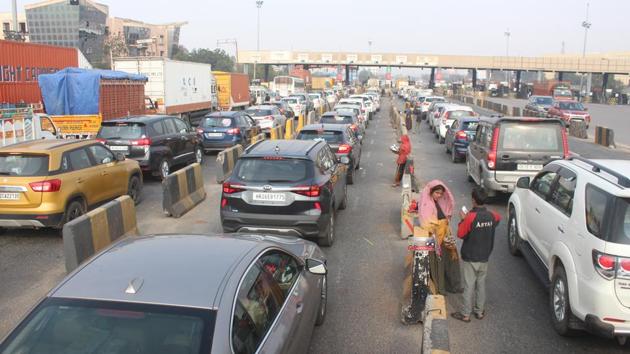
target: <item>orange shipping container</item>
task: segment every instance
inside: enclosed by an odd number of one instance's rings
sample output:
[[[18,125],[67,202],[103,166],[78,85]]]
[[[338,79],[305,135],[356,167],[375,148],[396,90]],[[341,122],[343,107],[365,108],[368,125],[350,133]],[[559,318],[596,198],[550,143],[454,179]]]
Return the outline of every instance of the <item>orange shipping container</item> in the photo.
[[[102,79],[100,84],[99,103],[99,110],[104,122],[105,121],[132,115],[140,115],[145,114],[145,81],[119,80],[108,80]]]
[[[67,67],[78,67],[78,54],[76,48],[70,48],[28,43],[0,40],[0,103],[42,103],[41,94],[37,82],[37,77],[41,74],[51,73]]]

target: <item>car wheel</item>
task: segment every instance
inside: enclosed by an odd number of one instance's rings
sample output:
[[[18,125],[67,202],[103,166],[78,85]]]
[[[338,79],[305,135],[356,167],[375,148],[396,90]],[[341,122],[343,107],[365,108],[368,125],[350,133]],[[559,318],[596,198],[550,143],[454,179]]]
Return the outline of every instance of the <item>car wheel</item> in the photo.
[[[467,169],[467,178],[468,182],[474,182],[474,179],[473,179],[471,174],[470,173],[469,162],[467,158],[466,171]]]
[[[521,256],[520,246],[521,240],[518,229],[517,218],[515,212],[514,207],[511,206],[509,211],[508,222],[508,246],[510,254],[517,256]]]
[[[195,150],[195,162],[201,164],[203,164],[204,153],[202,148],[198,147],[196,147]]]
[[[452,164],[453,163],[457,163],[459,159],[456,152],[453,147],[453,149],[450,151],[451,157]]]
[[[574,329],[570,328],[569,323],[573,316],[570,304],[569,289],[567,281],[566,273],[562,265],[558,265],[555,269],[552,278],[550,296],[550,308],[553,316],[551,316],[553,325],[556,332],[562,336],[569,336],[575,333]]]
[[[324,237],[320,237],[318,241],[319,245],[325,247],[331,247],[334,241],[335,213],[335,211],[334,206],[331,206],[329,212],[329,221]]]
[[[339,210],[345,210],[347,206],[347,198],[348,194],[347,189],[347,183],[345,187],[344,185],[344,197],[340,205],[339,206]]]
[[[162,159],[160,163],[159,162],[159,166],[158,170],[160,179],[164,180],[170,173],[170,165],[167,159]]]
[[[439,144],[444,144],[445,142],[445,138],[441,137],[438,133],[438,140]]]
[[[142,187],[140,179],[138,176],[132,176],[129,181],[128,190],[127,195],[133,200],[134,204],[134,205],[138,205],[140,203],[141,197],[141,191]]]
[[[64,214],[64,224],[69,222],[85,214],[85,208],[83,202],[79,200],[74,200],[68,205]]]
[[[319,307],[315,324],[316,326],[320,326],[324,323],[326,315],[327,305],[327,275],[324,275],[322,279],[322,283],[321,298]]]
[[[445,143],[445,149],[447,154],[451,153],[451,149],[448,148],[448,144]]]
[[[349,166],[347,173],[347,184],[351,184],[350,185],[354,184],[354,181],[355,169],[353,166]]]

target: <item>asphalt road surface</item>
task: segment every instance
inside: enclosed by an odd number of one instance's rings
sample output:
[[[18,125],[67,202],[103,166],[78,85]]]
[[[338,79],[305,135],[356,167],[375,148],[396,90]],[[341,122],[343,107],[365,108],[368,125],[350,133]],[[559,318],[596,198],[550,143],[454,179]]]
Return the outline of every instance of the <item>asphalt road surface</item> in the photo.
[[[315,329],[310,348],[310,353],[411,353],[420,351],[422,325],[404,326],[400,321],[402,284],[406,243],[398,238],[399,226],[400,190],[391,187],[395,166],[395,156],[387,148],[396,141],[388,120],[389,104],[385,98],[382,110],[372,122],[365,137],[361,165],[354,185],[349,187],[349,207],[339,214],[334,247],[324,250],[329,260],[329,288],[328,313],[324,326]],[[455,353],[528,353],[532,352],[601,353],[620,353],[624,351],[615,342],[586,334],[573,338],[559,337],[552,329],[547,304],[548,295],[523,259],[512,257],[507,251],[505,221],[498,227],[496,247],[490,262],[488,281],[487,317],[482,321],[474,320],[469,324],[450,319],[451,351]],[[11,231],[0,236],[0,338],[13,327],[22,315],[65,275],[61,238],[54,231]],[[220,232],[218,210],[220,187],[214,180],[214,155],[209,155],[204,164],[204,177],[208,197],[203,203],[180,219],[166,218],[161,212],[161,185],[154,181],[145,181],[144,199],[138,208],[139,229],[143,233],[197,233]],[[422,183],[435,178],[442,179],[451,189],[457,201],[457,209],[464,204],[470,207],[469,196],[472,185],[466,180],[464,164],[453,164],[429,131],[425,122],[419,134],[411,136],[417,176]],[[505,197],[491,206],[505,216]],[[459,301],[458,296],[452,295],[448,297],[448,310],[454,310]],[[584,143],[587,154],[604,154],[607,150],[591,150],[590,144]]]

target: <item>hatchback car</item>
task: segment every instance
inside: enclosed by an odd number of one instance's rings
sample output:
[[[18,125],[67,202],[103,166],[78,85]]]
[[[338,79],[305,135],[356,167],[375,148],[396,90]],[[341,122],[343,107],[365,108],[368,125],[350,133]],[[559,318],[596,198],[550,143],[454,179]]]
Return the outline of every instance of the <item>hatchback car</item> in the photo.
[[[201,137],[204,151],[219,151],[239,144],[246,147],[251,141],[251,137],[259,133],[259,129],[255,121],[249,115],[242,111],[231,111],[229,112],[215,112],[205,116],[197,129],[198,134]]]
[[[280,126],[285,126],[286,117],[281,114],[280,110],[276,106],[272,105],[261,105],[259,106],[253,106],[249,108],[245,111],[257,124],[261,131],[268,134],[273,127]]]
[[[320,118],[319,123],[326,124],[340,124],[344,125],[349,124],[356,137],[361,143],[365,134],[365,130],[364,126],[359,119],[357,115],[353,112],[345,111],[340,111],[336,110],[333,112],[327,112],[323,114]]]
[[[307,110],[307,105],[303,98],[299,97],[286,97],[281,99],[281,101],[288,105],[293,112],[294,114],[294,118],[297,119],[297,118],[300,114],[304,116],[306,114]]]
[[[454,105],[450,105],[446,106],[437,120],[436,124],[435,135],[439,143],[444,143],[446,132],[449,126],[453,123],[456,118],[467,116],[477,116],[473,109],[469,106]]]
[[[537,117],[547,117],[547,112],[553,105],[553,98],[550,96],[541,96],[537,95],[535,96],[531,96],[528,101],[524,109],[524,115],[529,115]]]
[[[103,122],[96,138],[114,152],[119,152],[128,157],[138,161],[143,172],[148,173],[163,179],[172,171],[173,167],[191,164],[195,162],[202,163],[203,159],[203,150],[201,142],[195,131],[183,120],[170,116],[149,115],[151,116],[140,116]]]
[[[474,140],[470,142],[467,154],[467,170],[468,178],[487,190],[489,197],[499,192],[511,193],[514,189],[517,181],[520,177],[533,177],[548,163],[554,160],[566,158],[569,154],[567,133],[562,122],[554,119],[511,117],[481,117]]]
[[[19,143],[0,148],[0,228],[36,228],[47,227],[60,228],[67,222],[85,213],[90,209],[112,199],[127,194],[137,203],[140,199],[142,184],[142,173],[137,161],[127,159],[120,153],[115,154],[103,145],[93,140],[32,140],[27,142]]]
[[[230,177],[224,182],[221,198],[220,218],[224,232],[257,232],[285,234],[316,239],[320,245],[331,246],[334,240],[336,211],[340,209],[345,209],[347,202],[346,164],[350,161],[343,157],[340,162],[325,141],[277,140],[265,140],[257,143],[248,148],[238,160]]]
[[[356,137],[356,133],[352,128],[351,124],[328,124],[322,121],[322,124],[307,125],[300,131],[296,138],[298,140],[325,140],[336,155],[339,160],[344,156],[348,157],[349,161],[348,167],[347,180],[347,184],[353,184],[355,173],[358,169],[360,165],[362,147],[359,138]]]
[[[562,120],[568,125],[572,121],[581,121],[586,123],[587,129],[589,126],[591,121],[591,117],[589,113],[587,108],[583,106],[580,102],[568,100],[561,101],[554,101],[553,105],[549,108],[547,112],[547,116],[551,118],[557,118]]]
[[[48,293],[0,345],[0,353],[48,353],[52,354],[73,353],[201,354],[214,353],[303,353],[307,351],[314,325],[322,325],[326,316],[327,278],[326,258],[317,245],[304,240],[274,236],[248,235],[157,235],[127,238],[110,246],[78,268]]]
[[[456,163],[463,158],[465,158],[468,150],[469,142],[474,140],[477,128],[480,119],[476,117],[460,117],[454,121],[452,125],[448,128],[445,139],[445,145],[446,153],[450,153],[452,162]]]

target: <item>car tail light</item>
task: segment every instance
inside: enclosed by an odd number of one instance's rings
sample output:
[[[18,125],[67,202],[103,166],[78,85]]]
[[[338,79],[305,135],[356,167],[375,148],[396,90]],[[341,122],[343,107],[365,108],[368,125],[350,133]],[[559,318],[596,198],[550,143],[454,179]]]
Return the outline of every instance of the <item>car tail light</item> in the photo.
[[[29,185],[33,191],[38,192],[56,192],[60,190],[61,186],[62,183],[60,179],[51,179],[53,180],[49,180],[29,183]]]
[[[358,130],[358,126],[356,124],[352,124],[351,127],[352,130],[356,132]]]
[[[106,139],[98,138],[96,138],[96,142],[97,141],[103,144],[107,143],[106,142]]]
[[[203,134],[204,132],[205,131],[201,128],[197,128],[196,131],[198,134]]]
[[[239,192],[244,190],[241,184],[236,184],[225,182],[223,184],[223,193],[226,194],[231,194]]]
[[[150,138],[144,138],[140,139],[132,140],[131,143],[134,146],[149,146],[153,143],[152,142]]]
[[[314,208],[321,211],[321,204],[319,202],[315,202],[314,204]]]
[[[236,135],[240,134],[240,129],[238,128],[232,128],[228,130],[227,131],[226,133],[230,135]]]
[[[592,259],[595,270],[605,279],[610,280],[614,278],[615,274],[615,270],[617,259],[615,256],[608,255],[595,250],[592,250]]]
[[[321,190],[320,186],[316,185],[312,185],[310,186],[297,186],[298,190],[295,190],[292,192],[298,194],[303,195],[309,197],[319,197],[321,192]]]
[[[457,140],[467,140],[467,135],[465,131],[461,130],[457,132],[455,136]]]
[[[445,122],[449,119],[450,115],[450,112],[446,112],[443,117],[442,120],[444,122]]]
[[[619,263],[620,269],[624,271],[625,272],[630,273],[630,258],[619,258]]]
[[[564,158],[566,159],[568,158],[570,153],[569,150],[568,139],[567,134],[567,130],[564,128],[562,128],[562,136],[563,150]]]
[[[338,153],[348,154],[349,153],[352,151],[352,147],[351,146],[347,144],[342,144],[344,145],[340,145],[338,149]]]
[[[222,198],[221,203],[221,207],[224,208],[227,206],[227,198]]]
[[[499,128],[495,126],[493,133],[490,153],[489,151],[488,156],[488,162],[487,164],[489,169],[495,169],[496,165],[497,155],[497,151],[499,135]]]

